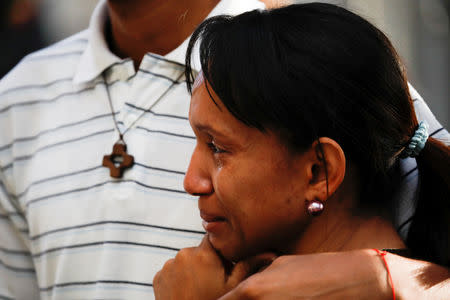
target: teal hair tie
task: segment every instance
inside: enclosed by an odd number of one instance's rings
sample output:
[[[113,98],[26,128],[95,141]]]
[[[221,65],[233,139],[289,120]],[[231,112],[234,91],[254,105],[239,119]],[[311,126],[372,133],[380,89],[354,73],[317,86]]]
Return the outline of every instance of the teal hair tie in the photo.
[[[421,151],[425,146],[427,140],[429,136],[428,131],[428,126],[426,122],[422,121],[421,121],[418,126],[417,130],[415,131],[414,135],[411,139],[408,144],[405,148],[403,152],[403,157],[417,157]]]

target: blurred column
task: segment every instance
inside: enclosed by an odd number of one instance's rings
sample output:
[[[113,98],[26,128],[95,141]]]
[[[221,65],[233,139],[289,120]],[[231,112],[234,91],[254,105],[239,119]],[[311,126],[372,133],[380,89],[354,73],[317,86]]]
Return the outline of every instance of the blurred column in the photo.
[[[0,79],[19,62],[21,58],[31,52],[43,47],[44,43],[42,39],[38,24],[36,3],[30,0],[0,0],[0,58]]]
[[[440,122],[448,129],[450,124],[449,77],[449,0],[324,0],[319,2],[331,3],[345,7],[370,21],[384,32],[389,38],[398,52],[407,70],[408,79],[424,98]],[[306,0],[291,1],[300,3],[315,2]]]
[[[417,56],[418,70],[418,89],[423,88],[423,95],[432,108],[434,113],[447,129],[449,129],[450,121],[449,81],[449,4],[448,0],[418,0],[419,5],[418,28],[417,37],[414,41],[415,45],[418,50]]]
[[[448,129],[450,124],[449,87],[449,11],[448,0],[346,0],[347,8],[366,18],[380,28],[391,40],[406,66],[408,79],[420,93],[440,122]]]
[[[56,42],[82,30],[87,28],[91,14],[96,5],[99,0],[40,0],[40,21],[42,32],[46,42],[51,43]]]

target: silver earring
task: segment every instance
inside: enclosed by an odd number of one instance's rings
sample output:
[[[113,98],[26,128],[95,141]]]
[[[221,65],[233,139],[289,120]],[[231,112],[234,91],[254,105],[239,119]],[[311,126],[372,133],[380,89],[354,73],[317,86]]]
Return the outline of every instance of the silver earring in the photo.
[[[308,214],[314,217],[317,216],[318,216],[322,213],[324,209],[324,205],[323,202],[317,199],[316,200],[310,201],[306,201],[306,206]]]

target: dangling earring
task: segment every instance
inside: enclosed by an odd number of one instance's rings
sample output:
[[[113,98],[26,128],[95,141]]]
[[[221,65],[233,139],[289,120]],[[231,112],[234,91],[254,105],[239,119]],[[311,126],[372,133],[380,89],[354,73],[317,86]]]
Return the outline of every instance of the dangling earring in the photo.
[[[322,213],[324,209],[324,205],[323,202],[317,199],[316,200],[310,201],[307,200],[306,202],[306,206],[308,214],[314,217],[317,216],[318,216]]]

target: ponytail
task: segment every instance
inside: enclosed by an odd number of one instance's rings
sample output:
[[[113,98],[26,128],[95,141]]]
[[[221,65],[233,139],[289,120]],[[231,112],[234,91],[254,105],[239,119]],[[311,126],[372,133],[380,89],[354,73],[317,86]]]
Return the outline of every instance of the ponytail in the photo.
[[[419,196],[415,214],[413,218],[406,242],[412,253],[413,257],[433,262],[448,267],[450,266],[450,249],[449,245],[450,237],[450,153],[450,147],[435,139],[430,137],[420,155],[416,158],[418,166],[419,176]]]

